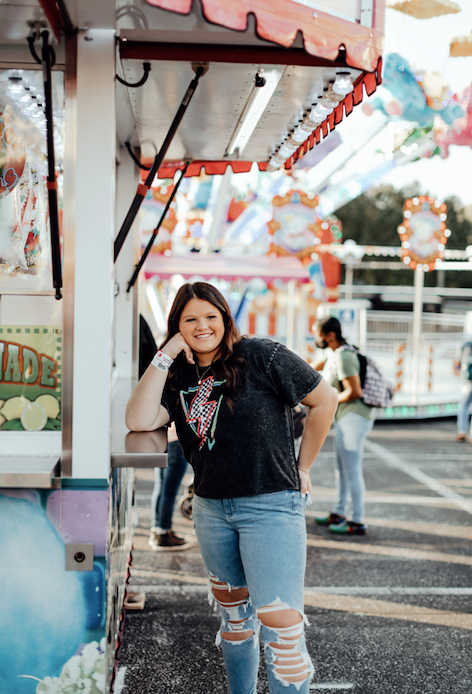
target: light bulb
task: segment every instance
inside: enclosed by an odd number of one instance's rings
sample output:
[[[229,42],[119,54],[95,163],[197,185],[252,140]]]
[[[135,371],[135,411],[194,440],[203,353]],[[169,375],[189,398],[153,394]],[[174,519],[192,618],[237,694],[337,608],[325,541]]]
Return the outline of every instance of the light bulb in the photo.
[[[338,103],[342,100],[343,96],[334,92],[332,87],[334,83],[330,83],[330,86],[325,95],[325,97],[329,98],[329,99]]]
[[[314,131],[317,126],[318,125],[309,119],[307,119],[300,125],[300,129],[304,131],[305,133],[305,138],[306,138]]]
[[[283,162],[281,164],[277,159],[276,157],[272,157],[268,164],[267,171],[271,172],[275,171],[279,169]]]
[[[323,121],[333,110],[332,108],[327,108],[323,106],[321,102],[313,108],[310,114],[310,120],[319,120]]]
[[[300,126],[298,127],[297,127],[292,135],[292,139],[296,142],[299,143],[304,143],[308,136],[306,131],[303,130],[301,126]]]
[[[333,109],[337,107],[338,105],[338,100],[331,99],[327,94],[326,94],[321,101],[321,105],[325,107],[325,108],[329,108]]]
[[[350,93],[353,89],[352,79],[350,73],[345,71],[340,72],[336,73],[336,79],[333,85],[333,91],[337,94],[342,95],[346,95]]]
[[[285,160],[289,158],[297,148],[297,147],[288,143],[284,143],[286,144],[282,145],[278,153],[278,156],[285,159]]]

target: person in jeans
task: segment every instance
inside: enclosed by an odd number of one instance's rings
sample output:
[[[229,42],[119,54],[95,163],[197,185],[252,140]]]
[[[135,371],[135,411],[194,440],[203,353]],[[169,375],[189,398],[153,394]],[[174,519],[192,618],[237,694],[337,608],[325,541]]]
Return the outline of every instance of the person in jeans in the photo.
[[[466,341],[459,350],[454,361],[454,370],[457,376],[461,377],[461,397],[457,419],[457,434],[456,439],[459,441],[466,441],[469,427],[469,413],[472,402],[472,341]],[[472,418],[470,422],[469,440],[472,444]]]
[[[363,403],[360,376],[360,363],[357,354],[350,349],[342,335],[340,322],[334,317],[328,317],[318,322],[316,328],[317,346],[322,349],[329,349],[329,354],[323,368],[323,375],[332,386],[337,389],[339,402],[335,418],[335,448],[337,472],[337,498],[332,512],[327,516],[315,517],[315,522],[320,525],[328,525],[330,532],[355,535],[365,535],[367,528],[364,522],[364,507],[365,485],[362,465],[365,439],[373,427],[373,409]],[[349,496],[352,502],[352,520],[347,519]]]
[[[151,500],[152,523],[150,531],[149,544],[153,550],[184,550],[189,548],[190,544],[187,539],[176,534],[172,529],[172,517],[177,493],[187,467],[187,463],[177,437],[174,427],[170,427],[167,434],[168,438],[168,463],[167,468],[154,468],[155,480]],[[157,346],[150,328],[144,317],[140,314],[139,359],[139,379],[141,379],[151,362],[157,351]]]
[[[196,535],[209,576],[211,600],[219,607],[222,623],[216,640],[223,652],[230,694],[256,694],[260,636],[264,642],[270,694],[308,694],[313,667],[305,646],[303,589],[306,557],[305,507],[311,487],[309,470],[327,435],[337,404],[336,392],[304,361],[279,343],[253,338],[241,338],[224,297],[210,284],[198,282],[180,287],[169,314],[167,335],[157,354],[132,395],[127,407],[126,422],[131,430],[147,431],[175,420],[178,437],[195,474],[193,507]],[[291,409],[301,402],[309,407],[298,462],[294,453]]]
[[[168,428],[168,460],[167,468],[154,468],[155,480],[151,500],[152,523],[150,531],[149,544],[153,550],[187,550],[192,544],[185,538],[175,533],[172,529],[172,518],[176,497],[187,468],[187,464],[182,447],[178,440],[174,426]]]

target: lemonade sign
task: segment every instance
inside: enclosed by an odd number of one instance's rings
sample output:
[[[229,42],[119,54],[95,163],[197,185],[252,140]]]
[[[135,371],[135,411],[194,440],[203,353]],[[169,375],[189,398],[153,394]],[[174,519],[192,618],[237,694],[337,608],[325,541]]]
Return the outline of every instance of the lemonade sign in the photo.
[[[61,370],[62,348],[62,329],[58,327],[30,326],[26,327],[12,326],[0,326],[0,431],[22,431],[61,430]]]

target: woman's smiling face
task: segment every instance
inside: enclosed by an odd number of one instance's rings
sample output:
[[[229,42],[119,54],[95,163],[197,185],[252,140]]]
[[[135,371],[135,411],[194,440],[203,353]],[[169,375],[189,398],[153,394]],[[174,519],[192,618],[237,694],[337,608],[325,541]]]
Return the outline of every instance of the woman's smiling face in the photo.
[[[196,298],[192,298],[185,306],[181,314],[179,322],[179,328],[180,332],[193,351],[197,356],[203,365],[207,365],[214,359],[218,352],[220,344],[224,336],[225,328],[222,313],[213,304],[207,301]]]

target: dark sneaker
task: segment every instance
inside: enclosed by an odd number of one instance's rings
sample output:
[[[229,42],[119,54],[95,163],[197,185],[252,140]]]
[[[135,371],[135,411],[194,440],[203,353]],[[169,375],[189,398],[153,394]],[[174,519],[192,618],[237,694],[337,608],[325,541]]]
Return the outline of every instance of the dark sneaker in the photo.
[[[153,550],[159,551],[166,550],[187,550],[190,546],[190,542],[185,538],[176,534],[171,529],[168,532],[162,533],[151,532],[149,543]]]
[[[361,535],[365,535],[367,530],[367,526],[365,524],[357,523],[350,521],[344,520],[343,522],[329,525],[329,531],[335,533],[340,534]]]
[[[327,516],[314,516],[314,520],[317,525],[336,525],[342,523],[346,520],[345,517],[339,515],[334,513],[332,513]]]

